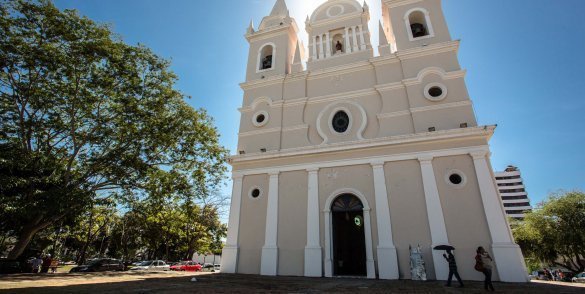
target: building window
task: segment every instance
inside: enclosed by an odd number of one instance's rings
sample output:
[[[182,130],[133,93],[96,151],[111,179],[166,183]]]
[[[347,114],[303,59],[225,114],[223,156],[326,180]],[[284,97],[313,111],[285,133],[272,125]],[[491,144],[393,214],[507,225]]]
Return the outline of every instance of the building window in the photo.
[[[259,111],[254,114],[252,120],[253,125],[257,127],[261,127],[267,124],[269,120],[269,115],[267,111]]]
[[[338,133],[342,134],[348,131],[350,123],[350,119],[348,114],[344,111],[342,110],[338,110],[334,115],[331,122],[332,124],[333,129]]]
[[[268,43],[270,44],[266,44],[259,49],[258,56],[258,63],[257,72],[271,70],[274,68],[275,52],[275,45],[272,43]]]
[[[249,197],[253,199],[256,199],[262,196],[262,190],[258,187],[254,186],[256,187],[252,187],[249,192]]]
[[[449,171],[445,174],[445,179],[446,183],[455,188],[460,188],[464,187],[467,181],[467,179],[465,175],[462,171],[454,169]]]
[[[422,8],[415,8],[410,10],[406,13],[404,18],[407,28],[409,39],[412,41],[419,39],[434,37],[434,34],[429,15],[428,11]]]
[[[426,85],[424,89],[424,95],[428,100],[435,101],[440,101],[446,98],[447,94],[447,87],[444,85],[440,83],[431,83],[427,85]]]

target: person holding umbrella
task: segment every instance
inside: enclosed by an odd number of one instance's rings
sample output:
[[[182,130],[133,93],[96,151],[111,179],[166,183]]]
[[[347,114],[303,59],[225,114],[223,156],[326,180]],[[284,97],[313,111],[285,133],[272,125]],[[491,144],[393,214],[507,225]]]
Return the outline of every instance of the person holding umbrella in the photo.
[[[446,287],[450,287],[453,276],[455,276],[458,281],[460,285],[459,287],[464,287],[463,283],[458,272],[456,263],[454,255],[452,254],[452,250],[456,250],[453,246],[449,245],[439,245],[432,248],[435,250],[445,250],[447,254],[443,254],[443,256],[447,261],[449,265],[449,273],[447,282]]]
[[[449,249],[445,251],[448,254],[443,254],[443,256],[447,261],[449,265],[449,273],[447,282],[446,286],[449,287],[451,286],[451,282],[454,275],[455,277],[459,283],[459,287],[464,287],[463,283],[458,272],[457,267],[457,266],[454,255],[452,253],[451,249]]]

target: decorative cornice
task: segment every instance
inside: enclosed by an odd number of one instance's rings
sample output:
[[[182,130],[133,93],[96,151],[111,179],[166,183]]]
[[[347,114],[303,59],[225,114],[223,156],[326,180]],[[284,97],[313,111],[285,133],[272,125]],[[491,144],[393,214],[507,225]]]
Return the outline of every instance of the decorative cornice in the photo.
[[[349,73],[360,71],[369,70],[374,69],[373,65],[368,61],[361,61],[339,66],[330,67],[318,70],[310,71],[307,80],[312,80],[317,79]],[[362,53],[365,51],[360,51],[352,54]]]
[[[313,22],[310,23],[308,27],[310,27],[311,31],[316,28],[317,28],[333,24],[338,22],[342,22],[348,20],[356,18],[361,18],[364,13],[363,11],[356,11],[358,12],[349,13],[344,15],[317,21]]]
[[[393,90],[400,89],[404,88],[406,86],[402,83],[404,82],[395,82],[393,83],[389,83],[385,84],[377,85],[374,86],[377,91],[389,91]]]
[[[240,86],[244,91],[249,90],[257,88],[264,87],[272,85],[279,84],[283,83],[285,79],[285,75],[283,74],[281,75],[271,76],[264,79],[253,80],[245,82],[240,84]]]
[[[449,52],[453,52],[451,51],[457,52],[459,48],[460,43],[458,39],[454,41],[450,41],[436,44],[427,45],[429,46],[419,47],[398,51],[395,53],[400,60],[406,60],[421,57],[442,53]]]
[[[469,99],[464,101],[450,103],[446,103],[435,105],[427,106],[412,108],[411,107],[410,112],[414,113],[428,111],[444,109],[459,107],[468,106],[472,105],[472,103]]]
[[[393,8],[405,5],[417,3],[423,1],[421,0],[382,0],[383,4],[388,8]]]
[[[275,128],[264,129],[252,131],[244,132],[238,134],[239,137],[244,137],[258,135],[263,134],[277,132],[279,132],[283,129],[279,127],[275,127]]]
[[[402,116],[406,116],[411,114],[411,111],[409,110],[402,110],[404,111],[399,111],[387,113],[381,113],[377,115],[377,118],[380,119],[385,119],[397,117]]]
[[[324,153],[336,152],[359,149],[374,147],[388,146],[422,142],[428,142],[460,138],[473,137],[485,137],[489,139],[492,136],[496,126],[482,126],[457,129],[443,130],[432,132],[418,133],[385,137],[338,143],[333,143],[322,145],[315,145],[281,150],[277,150],[261,154],[256,153],[240,155],[234,155],[230,157],[232,163],[244,162],[289,157],[303,155],[310,155]]]

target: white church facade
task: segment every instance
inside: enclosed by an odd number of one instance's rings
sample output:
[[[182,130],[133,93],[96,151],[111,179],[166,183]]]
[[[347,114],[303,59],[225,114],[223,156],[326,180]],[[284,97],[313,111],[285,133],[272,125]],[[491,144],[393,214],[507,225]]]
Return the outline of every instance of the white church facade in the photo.
[[[354,0],[329,0],[316,9],[306,21],[309,43],[306,49],[298,38],[299,31],[283,0],[277,0],[271,14],[264,18],[257,29],[251,23],[246,34],[250,49],[242,106],[237,155],[232,156],[233,189],[226,245],[223,249],[221,271],[228,273],[319,277],[352,276],[385,279],[410,279],[409,246],[421,246],[429,279],[446,280],[449,268],[440,251],[432,250],[436,245],[450,245],[456,248],[454,252],[463,280],[482,280],[484,275],[473,270],[476,247],[483,245],[495,259],[494,281],[527,282],[527,275],[521,250],[514,242],[495,183],[490,162],[489,142],[496,126],[478,126],[464,79],[466,72],[460,67],[457,55],[460,41],[452,40],[443,14],[440,0],[382,0],[379,55],[374,57],[368,26],[370,18],[369,7]]]

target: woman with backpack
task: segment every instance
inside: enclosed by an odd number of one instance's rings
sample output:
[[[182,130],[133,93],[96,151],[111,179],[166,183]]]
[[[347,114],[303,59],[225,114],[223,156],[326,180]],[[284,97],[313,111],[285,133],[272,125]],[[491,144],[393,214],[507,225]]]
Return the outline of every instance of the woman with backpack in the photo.
[[[492,263],[493,261],[491,257],[482,246],[477,248],[475,259],[476,261],[475,269],[483,273],[485,277],[484,286],[485,290],[495,291],[491,280],[492,276]]]

